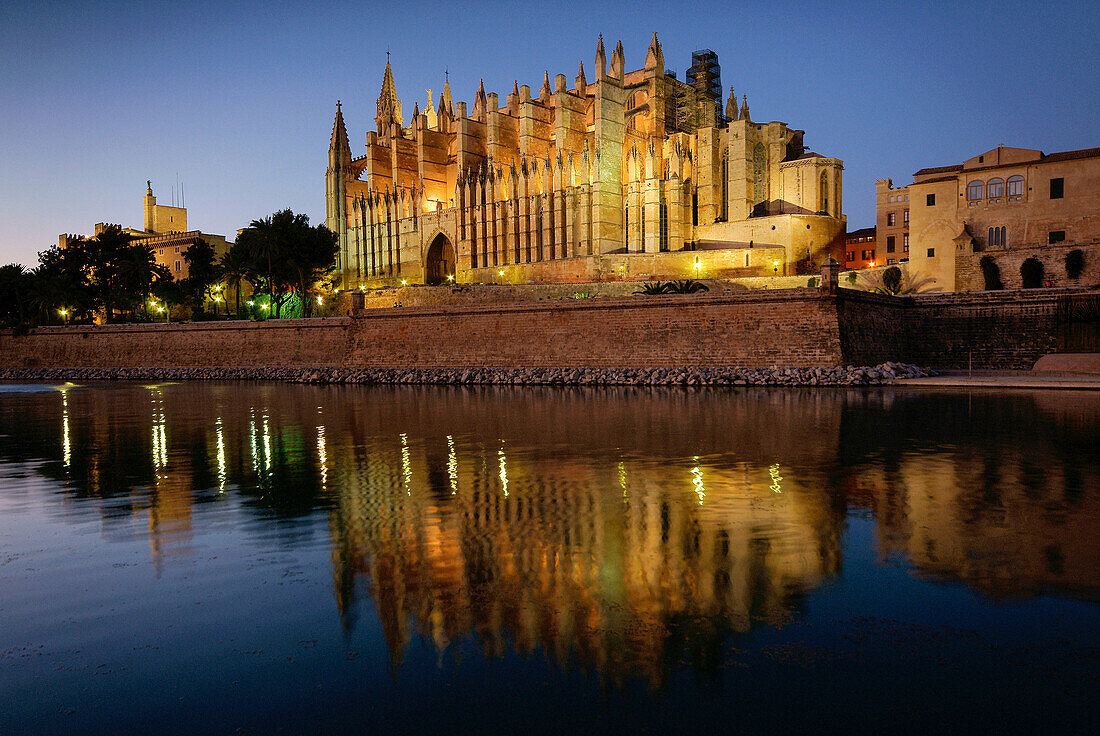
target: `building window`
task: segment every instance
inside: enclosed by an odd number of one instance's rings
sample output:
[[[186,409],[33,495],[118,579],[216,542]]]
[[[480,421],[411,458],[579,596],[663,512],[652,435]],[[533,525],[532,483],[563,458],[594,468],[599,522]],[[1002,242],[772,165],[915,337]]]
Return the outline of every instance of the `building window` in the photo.
[[[697,190],[693,188],[692,195],[692,225],[697,227],[698,223],[698,194]]]
[[[856,253],[853,251],[847,253],[847,259],[850,263],[851,262],[856,260],[855,255],[856,257]]]
[[[928,248],[927,251],[927,257],[931,258],[936,256],[935,255],[935,249],[933,248]]]
[[[903,251],[908,254],[909,251],[909,233],[904,233],[903,236]]]
[[[820,179],[821,207],[820,208],[823,213],[828,214],[829,210],[828,184],[826,172],[822,171]]]
[[[724,151],[721,166],[721,183],[720,190],[721,194],[720,215],[720,219],[724,222],[728,220],[728,188],[729,168],[728,153]]]
[[[888,258],[887,261],[887,265],[893,265],[897,263],[897,260],[892,258]]]
[[[907,208],[903,213],[903,223],[906,227],[909,225],[910,215],[909,211]]]
[[[894,226],[896,223],[896,212],[888,212],[887,215],[887,226]]]
[[[667,206],[664,200],[662,199],[659,206],[659,251],[663,252],[667,252],[669,248],[668,237],[668,227]]]
[[[1060,177],[1050,179],[1050,199],[1059,199],[1064,197],[1064,178]]]
[[[930,193],[926,195],[926,206],[935,206],[935,193]]]
[[[1051,244],[1062,242],[1065,240],[1065,231],[1050,231],[1048,234],[1048,243]]]
[[[1011,176],[1007,181],[1006,195],[1009,197],[1010,201],[1017,201],[1023,196],[1023,185],[1024,181],[1022,176]]]
[[[987,194],[988,198],[993,199],[999,198],[1003,196],[1003,191],[1004,183],[1002,179],[998,178],[990,179],[987,185]]]
[[[977,201],[983,199],[984,195],[984,182],[980,181],[972,181],[967,188],[967,199],[970,201]]]
[[[895,236],[888,236],[886,246],[886,252],[891,253],[895,252]]]

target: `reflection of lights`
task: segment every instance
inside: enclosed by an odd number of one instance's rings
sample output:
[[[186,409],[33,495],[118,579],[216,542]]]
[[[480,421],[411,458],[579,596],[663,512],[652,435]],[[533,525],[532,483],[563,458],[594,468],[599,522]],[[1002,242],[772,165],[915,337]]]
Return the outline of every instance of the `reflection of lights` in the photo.
[[[63,442],[63,460],[66,467],[70,467],[72,458],[71,450],[70,426],[67,395],[67,390],[62,388],[62,425],[63,434],[62,438]]]
[[[407,491],[407,495],[411,496],[411,484],[412,476],[410,454],[407,441],[407,434],[400,433],[401,447],[402,477]]]
[[[325,427],[321,425],[317,427],[317,442],[319,466],[321,479],[321,485],[323,490],[327,489],[327,451],[325,439]]]
[[[219,485],[219,491],[223,493],[226,489],[227,475],[226,451],[225,446],[222,418],[218,417],[216,421],[217,457]]]
[[[621,461],[618,464],[618,474],[619,484],[622,490],[622,495],[625,500],[627,496],[627,476],[625,463]]]
[[[780,483],[783,479],[779,474],[779,464],[777,463],[769,466],[769,471],[772,483],[769,489],[776,493],[781,493],[782,491]]]
[[[457,457],[453,437],[449,435],[447,436],[448,452],[448,458],[447,469],[451,487],[452,495],[457,494],[458,480]]]
[[[258,438],[257,427],[255,419],[255,410],[250,408],[249,413],[250,417],[249,426],[249,432],[251,455],[253,468],[253,472],[258,472],[259,467],[258,458]]]
[[[271,433],[268,414],[265,408],[262,417],[262,436],[264,455],[264,466],[265,472],[270,472],[272,466]]]
[[[503,493],[506,498],[509,495],[508,490],[508,483],[505,452],[503,446],[505,441],[501,440],[501,447],[498,451],[499,465],[499,476],[501,480]]]
[[[407,286],[407,282],[408,283],[406,279],[402,279],[401,281],[401,285],[403,286]]]
[[[152,402],[153,406],[152,417],[152,456],[154,467],[160,469],[167,466],[166,419],[164,412],[162,392],[159,387],[152,387]]]
[[[702,471],[700,467],[696,466],[691,469],[693,489],[699,500],[699,504],[702,505],[706,496],[706,490],[703,481]],[[695,455],[693,462],[698,462],[700,458]]]

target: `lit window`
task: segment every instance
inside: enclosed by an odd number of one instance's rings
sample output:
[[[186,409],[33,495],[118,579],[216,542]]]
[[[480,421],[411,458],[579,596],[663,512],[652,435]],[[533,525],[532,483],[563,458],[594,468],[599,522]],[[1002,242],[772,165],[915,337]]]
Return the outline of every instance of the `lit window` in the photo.
[[[907,253],[909,252],[909,234],[906,232],[903,236],[903,251]]]
[[[998,178],[994,178],[989,181],[987,187],[987,194],[990,199],[999,198],[1003,196],[1003,189],[1004,183],[1002,179]]]
[[[909,224],[910,214],[908,209],[906,209],[903,213],[903,222],[906,226]]]
[[[969,184],[967,190],[967,198],[971,201],[981,200],[984,196],[984,182],[980,181],[974,181]]]
[[[1023,183],[1024,181],[1022,176],[1011,176],[1007,181],[1007,188],[1006,193],[1008,197],[1013,198],[1013,197],[1018,198],[1023,195]]]
[[[887,213],[887,226],[894,226],[896,221],[896,213],[892,212]]]

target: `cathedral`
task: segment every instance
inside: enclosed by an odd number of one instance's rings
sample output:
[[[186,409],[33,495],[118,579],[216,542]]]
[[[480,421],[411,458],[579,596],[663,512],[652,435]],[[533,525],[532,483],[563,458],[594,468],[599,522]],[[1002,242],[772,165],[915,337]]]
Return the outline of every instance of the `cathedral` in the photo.
[[[654,33],[642,68],[627,72],[621,41],[607,59],[601,35],[589,79],[582,62],[571,86],[564,74],[545,75],[537,92],[517,82],[503,101],[480,84],[471,107],[452,100],[448,81],[436,101],[430,93],[422,110],[417,102],[406,124],[389,61],[385,70],[373,129],[366,132],[366,153],[353,156],[339,101],[332,131],[326,175],[326,225],[339,235],[338,269],[342,288],[370,288],[402,284],[587,282],[613,279],[718,278],[816,273],[821,260],[840,248],[846,223],[841,208],[842,161],[806,150],[803,133],[782,122],[755,122],[744,95],[739,106],[732,87],[723,108],[717,55],[697,51],[684,81],[666,68],[662,47]]]

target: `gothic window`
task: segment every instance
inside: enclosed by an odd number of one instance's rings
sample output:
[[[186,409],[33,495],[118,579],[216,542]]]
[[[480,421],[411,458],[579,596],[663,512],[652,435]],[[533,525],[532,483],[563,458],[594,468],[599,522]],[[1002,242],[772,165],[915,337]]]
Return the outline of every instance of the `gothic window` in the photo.
[[[1022,176],[1013,176],[1008,178],[1007,185],[1006,195],[1011,199],[1015,198],[1017,201],[1023,194],[1023,185],[1024,181]]]
[[[766,202],[767,198],[766,165],[767,167],[766,152],[764,146],[759,143],[754,147],[753,162],[754,192],[754,204],[758,207]]]
[[[1003,189],[1004,183],[1002,179],[998,178],[990,179],[987,185],[987,196],[991,199],[1003,197]]]
[[[720,191],[721,195],[720,208],[720,221],[728,221],[728,183],[729,169],[728,152],[723,152],[721,171],[721,180]]]
[[[697,227],[698,223],[698,192],[694,187],[692,190],[692,225]]]
[[[983,199],[985,187],[984,186],[984,182],[980,181],[974,181],[969,184],[967,188],[967,199],[972,202]]]
[[[662,196],[659,211],[659,249],[662,253],[668,251],[668,229],[667,206]]]
[[[821,203],[820,210],[828,215],[829,209],[828,184],[826,172],[822,171],[820,179],[820,197]]]

